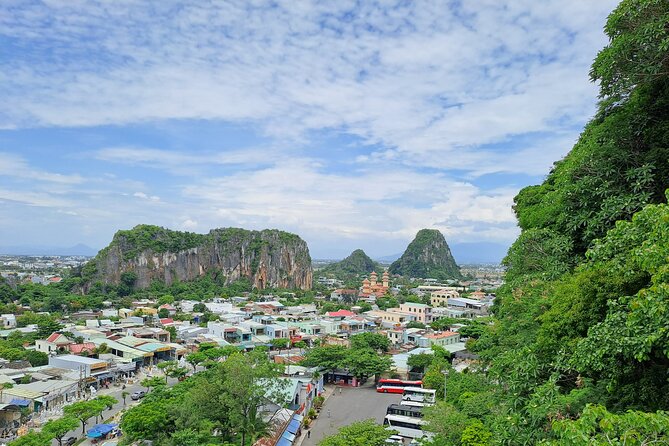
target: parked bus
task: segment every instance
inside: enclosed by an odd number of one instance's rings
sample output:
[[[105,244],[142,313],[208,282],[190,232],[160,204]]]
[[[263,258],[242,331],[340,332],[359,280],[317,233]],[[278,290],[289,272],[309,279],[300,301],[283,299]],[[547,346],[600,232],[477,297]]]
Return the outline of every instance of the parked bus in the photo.
[[[392,415],[401,415],[416,418],[423,418],[422,407],[411,406],[399,404],[392,404],[387,407],[387,414]]]
[[[421,387],[405,387],[403,393],[403,401],[408,401],[419,402],[429,404],[434,404],[436,400],[436,390],[432,389],[424,389]]]
[[[434,405],[431,403],[419,402],[415,401],[403,400],[398,403],[403,406],[417,407],[420,408]]]
[[[396,379],[380,379],[377,384],[376,388],[377,392],[386,393],[395,393],[402,394],[405,387],[422,387],[422,381],[411,381]]]
[[[420,418],[416,418],[399,415],[385,415],[383,425],[398,432],[402,437],[415,439],[425,437],[432,437],[431,433],[422,430],[427,423],[426,421]]]

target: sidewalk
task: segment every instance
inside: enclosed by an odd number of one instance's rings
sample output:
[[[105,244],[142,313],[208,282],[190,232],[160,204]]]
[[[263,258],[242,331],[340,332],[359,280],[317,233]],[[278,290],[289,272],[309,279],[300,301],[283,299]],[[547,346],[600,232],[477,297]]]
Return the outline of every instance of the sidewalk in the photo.
[[[325,410],[321,410],[318,418],[327,416],[325,407],[325,405],[330,396],[334,394],[337,390],[338,386],[331,384],[324,385],[324,390],[322,396],[324,397],[323,408]],[[302,428],[301,436],[295,441],[294,446],[301,446],[303,442],[307,437],[307,432],[311,429],[313,429],[313,424],[316,421],[313,421],[310,429],[306,429]]]

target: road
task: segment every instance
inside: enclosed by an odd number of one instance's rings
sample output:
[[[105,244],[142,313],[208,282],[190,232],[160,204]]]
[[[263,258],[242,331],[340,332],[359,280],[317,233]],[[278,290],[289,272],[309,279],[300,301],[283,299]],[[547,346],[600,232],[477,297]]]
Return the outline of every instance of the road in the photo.
[[[372,381],[366,385],[358,388],[343,387],[340,395],[338,389],[327,399],[318,417],[310,429],[311,433],[310,438],[303,438],[302,446],[314,446],[325,437],[335,433],[342,427],[357,421],[373,418],[381,425],[385,416],[388,404],[398,403],[401,399],[401,395],[377,393]]]
[[[137,404],[141,401],[133,401],[129,395],[136,391],[141,390],[146,391],[146,388],[138,384],[126,385],[126,389],[122,389],[121,387],[110,387],[110,389],[103,389],[96,395],[108,395],[113,397],[118,400],[118,403],[113,406],[112,409],[104,411],[103,416],[104,420],[107,420],[116,415],[123,409],[131,407]],[[83,435],[80,422],[78,428],[67,433],[64,438],[72,437],[81,438],[85,437],[85,432]],[[95,419],[91,418],[87,423],[86,430],[90,429],[95,423]],[[83,446],[94,445],[88,438],[79,444]],[[122,395],[124,391],[130,393],[126,398],[126,403],[124,406]],[[168,383],[171,386],[178,382],[176,379],[169,378]],[[53,446],[57,446],[58,442],[54,439]],[[157,373],[155,376],[159,376]]]

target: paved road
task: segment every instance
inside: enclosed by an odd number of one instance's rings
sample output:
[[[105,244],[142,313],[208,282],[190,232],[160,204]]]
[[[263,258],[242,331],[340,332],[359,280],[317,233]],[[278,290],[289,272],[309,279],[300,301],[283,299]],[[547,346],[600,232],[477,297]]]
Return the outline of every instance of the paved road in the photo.
[[[376,393],[373,381],[362,387],[358,388],[342,388],[341,395],[338,389],[327,399],[319,416],[310,429],[311,437],[303,439],[302,446],[314,446],[326,436],[336,433],[338,429],[353,422],[373,418],[381,425],[386,413],[387,405],[401,401],[401,395]],[[328,417],[328,410],[331,415]]]

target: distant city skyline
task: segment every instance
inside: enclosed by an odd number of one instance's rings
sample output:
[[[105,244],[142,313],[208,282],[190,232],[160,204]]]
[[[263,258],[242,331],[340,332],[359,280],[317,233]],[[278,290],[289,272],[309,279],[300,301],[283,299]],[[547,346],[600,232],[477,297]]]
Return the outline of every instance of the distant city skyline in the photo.
[[[441,229],[450,245],[477,243],[487,254],[510,245],[518,233],[512,207],[514,195],[524,186],[541,182],[554,162],[568,152],[596,107],[597,87],[588,80],[589,63],[607,42],[601,28],[615,1],[519,1],[506,4],[490,0],[479,2],[361,3],[278,2],[266,7],[240,2],[124,2],[111,8],[100,2],[23,2],[1,5],[0,106],[0,246],[68,247],[81,243],[97,249],[107,245],[116,231],[144,223],[203,233],[217,227],[276,228],[296,233],[308,242],[313,258],[341,258],[360,247],[374,258],[401,252],[420,228]]]

